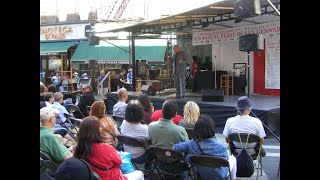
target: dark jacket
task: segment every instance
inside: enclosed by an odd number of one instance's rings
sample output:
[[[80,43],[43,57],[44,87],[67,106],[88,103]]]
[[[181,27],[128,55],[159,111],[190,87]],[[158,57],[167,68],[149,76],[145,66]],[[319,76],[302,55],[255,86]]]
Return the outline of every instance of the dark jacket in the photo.
[[[86,106],[91,106],[94,102],[95,101],[94,96],[92,93],[93,92],[89,92],[87,93],[82,95],[78,104],[78,106],[81,112],[85,117],[89,115],[88,114],[87,111]]]

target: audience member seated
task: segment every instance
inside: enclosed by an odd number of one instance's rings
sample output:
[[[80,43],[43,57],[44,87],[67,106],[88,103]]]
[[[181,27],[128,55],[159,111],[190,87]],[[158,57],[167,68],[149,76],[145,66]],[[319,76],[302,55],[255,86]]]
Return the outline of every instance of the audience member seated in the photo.
[[[72,157],[72,153],[70,153],[70,152],[54,134],[51,129],[54,125],[56,122],[56,117],[59,111],[55,109],[50,107],[45,107],[40,110],[40,150],[47,153],[52,157],[54,162],[58,165],[64,160],[68,159],[68,158]]]
[[[77,106],[78,106],[81,112],[84,116],[84,117],[88,116],[87,110],[86,107],[88,106],[92,106],[92,105],[94,102],[95,101],[93,93],[91,92],[92,90],[90,85],[86,84],[82,86],[82,94],[80,98],[79,102]],[[73,114],[75,118],[82,118],[81,114],[78,112],[74,112]]]
[[[209,115],[203,114],[199,118],[194,127],[193,132],[193,139],[186,142],[181,142],[174,145],[173,150],[177,152],[183,152],[188,153],[185,160],[189,161],[189,155],[205,155],[210,156],[221,157],[225,158],[229,161],[232,180],[236,178],[236,158],[233,156],[228,156],[227,148],[222,144],[218,142],[215,136],[215,125],[214,121]],[[210,168],[206,167],[196,166],[197,171],[200,175],[202,179],[206,179],[210,176],[210,179],[227,179],[229,171],[227,167],[215,168]]]
[[[259,151],[260,145],[261,147],[260,155],[263,157],[267,154],[266,153],[264,149],[261,145],[264,144],[264,138],[266,135],[262,124],[260,119],[253,117],[250,116],[251,109],[253,105],[252,101],[247,97],[246,96],[242,96],[238,98],[237,106],[236,108],[238,111],[238,115],[227,119],[223,132],[223,134],[226,138],[226,142],[229,143],[228,135],[232,133],[249,133],[258,135],[260,138],[260,142],[259,144],[253,143],[248,143],[247,146],[247,150],[248,154],[252,155]],[[241,152],[241,148],[242,148],[241,144],[236,142],[232,142],[231,144],[230,142],[230,150],[239,154]]]
[[[154,111],[154,112],[151,116],[151,121],[153,122],[157,121],[162,118],[162,111],[161,109],[159,110]],[[177,114],[174,118],[173,122],[177,125],[179,121],[181,121],[183,119],[182,116],[181,116]],[[165,101],[170,100],[172,99],[172,100],[175,98],[169,97],[165,99],[167,100]]]
[[[53,107],[54,97],[53,98],[53,93],[49,92],[47,92],[44,96],[45,104],[46,102],[46,107]]]
[[[79,159],[83,159],[90,164],[91,168],[100,176],[102,180],[116,180],[139,179],[143,179],[143,173],[140,171],[135,171],[131,173],[123,175],[121,171],[120,167],[122,163],[122,159],[116,150],[111,145],[104,143],[103,138],[100,132],[100,122],[96,117],[92,116],[87,116],[89,117],[84,118],[80,126],[78,136],[78,143],[74,151],[74,157]]]
[[[53,128],[55,129],[55,133],[63,131],[66,131],[66,129],[61,126],[67,127],[65,126],[67,126],[71,128],[71,125],[68,123],[64,123],[66,122],[66,118],[64,114],[69,114],[65,107],[60,104],[63,102],[63,94],[59,92],[58,92],[54,94],[54,99],[55,101],[53,105],[53,108],[57,109],[59,111],[56,119],[56,123]],[[76,143],[76,141],[68,134],[60,134],[64,137],[69,140],[75,145]],[[65,130],[60,130],[63,129]]]
[[[96,101],[91,106],[89,115],[97,117],[101,124],[100,130],[101,132],[101,136],[103,137],[103,141],[108,144],[116,148],[118,144],[118,139],[117,141],[116,136],[120,134],[120,133],[117,128],[117,124],[115,122],[105,115],[106,109],[105,103],[102,101]]]
[[[193,128],[198,119],[200,115],[200,110],[198,104],[193,101],[189,101],[185,104],[184,109],[184,115],[183,120],[178,122],[178,126],[179,125],[185,128]]]
[[[144,109],[143,114],[144,112],[144,116],[142,122],[142,123],[148,125],[151,123],[151,115],[153,114],[154,110],[154,108],[152,104],[151,103],[149,96],[146,94],[143,94],[139,95],[137,99],[142,105]]]
[[[148,127],[149,137],[151,140],[152,145],[154,145],[163,148],[167,148],[172,149],[173,145],[179,142],[184,142],[189,140],[188,135],[186,131],[183,127],[176,125],[172,122],[177,113],[178,107],[178,103],[174,100],[168,100],[163,103],[162,108],[162,112],[163,118],[156,122],[151,122]],[[173,173],[178,173],[182,171],[183,168],[184,170],[184,166],[178,159],[177,161],[169,162],[159,162],[158,164],[160,169]],[[182,177],[185,176],[183,172]]]
[[[44,98],[44,96],[46,92],[46,88],[44,84],[40,84],[40,101],[45,101]]]
[[[130,100],[126,108],[125,117],[125,119],[120,127],[121,129],[121,134],[123,135],[132,137],[137,138],[143,141],[148,141],[149,139],[148,130],[148,126],[145,124],[140,124],[143,119],[144,114],[143,113],[144,108],[138,100]],[[147,153],[143,147],[135,147],[123,145],[125,151],[131,153],[131,157],[133,160],[134,158],[137,163],[141,163],[146,162],[149,158],[150,156],[148,150]],[[151,162],[147,162],[149,163],[145,163],[145,169],[147,170],[151,170]]]
[[[113,116],[122,117],[124,118],[125,116],[125,110],[127,105],[126,102],[128,99],[128,91],[124,88],[120,88],[117,93],[118,93],[118,96],[119,100],[113,107]]]
[[[52,85],[49,85],[48,90],[48,92],[54,93],[53,94],[57,92],[56,87],[54,84],[50,84]]]

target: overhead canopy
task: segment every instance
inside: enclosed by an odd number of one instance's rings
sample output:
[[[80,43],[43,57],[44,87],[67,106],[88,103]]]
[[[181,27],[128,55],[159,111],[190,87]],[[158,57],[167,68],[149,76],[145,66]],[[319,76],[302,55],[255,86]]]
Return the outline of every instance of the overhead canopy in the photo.
[[[81,41],[71,59],[71,63],[89,63],[89,60],[98,60],[98,63],[113,64],[129,64],[129,52],[128,54],[129,47],[121,46],[116,47],[114,46],[99,46],[89,45],[88,41]],[[164,57],[166,46],[135,46],[135,50],[136,60],[146,60],[149,62],[164,62]]]
[[[234,10],[234,2],[237,0],[225,0],[217,2],[195,9],[182,13],[151,21],[147,22],[140,23],[126,27],[118,28],[106,31],[104,32],[122,32],[120,31],[132,32],[137,35],[142,34],[146,34],[173,33],[177,35],[190,34],[194,31],[211,31],[221,29],[232,28],[237,27],[264,23],[276,21],[280,21],[280,17],[277,13],[268,2],[267,0],[260,0],[261,11],[261,15],[253,17],[245,18],[239,23],[235,23]],[[280,0],[270,0],[277,10],[280,11]],[[271,16],[262,16],[268,14]],[[105,33],[103,32],[97,32],[100,33]]]
[[[74,45],[76,43],[68,41],[70,42],[44,42],[40,43],[40,55],[54,55],[67,54],[67,52],[68,48]]]

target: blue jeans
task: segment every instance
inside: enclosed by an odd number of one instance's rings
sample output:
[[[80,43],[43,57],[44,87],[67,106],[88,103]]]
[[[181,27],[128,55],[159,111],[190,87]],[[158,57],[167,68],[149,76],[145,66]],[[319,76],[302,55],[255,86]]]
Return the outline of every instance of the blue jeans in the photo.
[[[144,168],[145,170],[150,171],[151,169],[151,163],[152,159],[149,151],[146,151],[145,153],[138,157],[134,159],[132,159],[133,164],[134,163],[141,164],[145,163]]]
[[[53,126],[54,132],[54,134],[59,134],[64,137],[68,132],[66,128],[65,128],[60,125],[56,124]]]

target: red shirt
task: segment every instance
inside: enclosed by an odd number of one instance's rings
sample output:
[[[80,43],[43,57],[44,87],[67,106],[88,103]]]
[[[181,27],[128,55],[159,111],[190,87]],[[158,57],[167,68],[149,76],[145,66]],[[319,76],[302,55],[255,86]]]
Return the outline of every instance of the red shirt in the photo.
[[[92,169],[100,176],[102,180],[127,180],[127,177],[123,175],[119,167],[122,163],[122,160],[120,156],[112,146],[104,143],[94,143],[93,146],[92,150],[94,153],[88,157],[87,157],[89,161],[96,165],[96,166],[104,168],[109,168],[113,167],[111,170],[107,171],[98,169],[89,163]]]
[[[151,116],[151,120],[152,122],[157,121],[161,118],[162,118],[162,111],[161,109],[159,110],[154,111],[154,112]],[[174,123],[174,124],[178,125],[178,122],[183,119],[182,116],[181,116],[177,114],[173,121]]]

